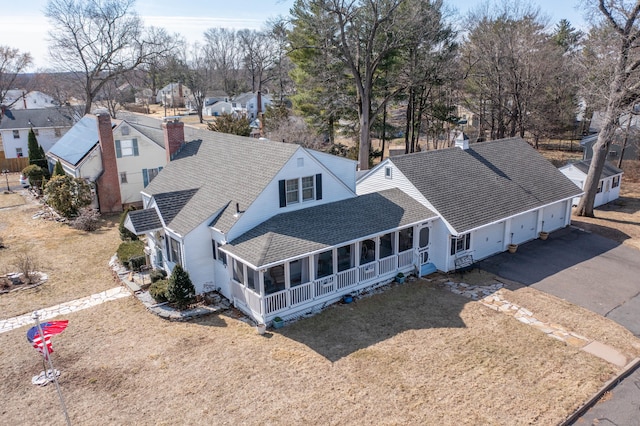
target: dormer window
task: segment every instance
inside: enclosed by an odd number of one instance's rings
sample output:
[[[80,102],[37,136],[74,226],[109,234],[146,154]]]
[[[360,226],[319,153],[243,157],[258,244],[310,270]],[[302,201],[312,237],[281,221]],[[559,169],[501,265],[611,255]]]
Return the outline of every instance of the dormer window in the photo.
[[[286,205],[294,204],[299,202],[299,198],[298,179],[292,179],[286,181]]]

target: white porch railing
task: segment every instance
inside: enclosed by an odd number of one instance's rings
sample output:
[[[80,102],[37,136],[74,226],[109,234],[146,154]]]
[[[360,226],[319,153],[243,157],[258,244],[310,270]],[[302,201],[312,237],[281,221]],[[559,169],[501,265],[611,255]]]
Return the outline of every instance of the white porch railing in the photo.
[[[247,304],[252,311],[259,313],[261,312],[261,308],[260,305],[261,299],[260,295],[251,290],[247,289],[245,289],[245,295]]]
[[[340,290],[348,287],[357,283],[357,268],[353,268],[348,270],[340,272],[336,275],[337,279],[337,289]]]
[[[411,249],[406,251],[399,254],[398,255],[398,268],[401,268],[413,265],[413,259],[414,251],[415,250]]]
[[[334,282],[334,275],[330,276],[319,279],[314,282],[315,288],[315,297],[323,296],[330,293],[334,291],[335,287]]]
[[[307,282],[309,283],[302,284],[294,287],[290,289],[291,306],[296,305],[307,301],[312,299],[312,282]]]
[[[359,266],[359,281],[367,281],[374,278],[378,275],[376,269],[377,271],[377,262],[372,262],[364,265]]]
[[[380,260],[379,261],[379,275],[386,275],[393,272],[397,270],[397,255],[393,255]]]
[[[266,309],[265,315],[281,310],[287,307],[287,296],[288,290],[282,290],[282,291],[265,296],[265,311]]]

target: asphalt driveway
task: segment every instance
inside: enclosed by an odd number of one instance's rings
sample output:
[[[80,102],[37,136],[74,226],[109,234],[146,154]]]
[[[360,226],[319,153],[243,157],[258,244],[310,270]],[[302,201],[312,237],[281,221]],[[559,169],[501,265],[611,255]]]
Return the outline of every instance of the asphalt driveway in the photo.
[[[606,317],[624,326],[640,338],[640,251],[623,245],[595,234],[585,232],[573,227],[569,227],[552,233],[546,241],[536,240],[519,246],[517,252],[513,254],[505,252],[477,263],[480,268],[508,279],[556,296]]]
[[[640,251],[636,250],[600,236],[569,227],[552,233],[546,241],[536,240],[520,246],[515,254],[503,253],[479,262],[478,267],[505,278],[556,296],[595,312],[616,322],[640,338]],[[640,409],[640,370],[636,370],[613,389],[610,398],[593,406],[576,421],[574,425],[638,425]]]

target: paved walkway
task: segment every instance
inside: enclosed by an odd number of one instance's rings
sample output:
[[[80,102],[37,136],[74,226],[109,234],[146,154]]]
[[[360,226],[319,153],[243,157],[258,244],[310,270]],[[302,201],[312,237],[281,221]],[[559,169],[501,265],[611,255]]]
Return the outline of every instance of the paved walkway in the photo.
[[[485,306],[496,311],[512,316],[516,319],[525,324],[533,327],[553,338],[603,359],[619,367],[625,367],[628,362],[625,356],[614,348],[602,343],[577,334],[556,323],[543,322],[535,318],[532,312],[505,299],[501,291],[504,286],[501,282],[485,286],[476,286],[463,283],[457,283],[443,279],[444,286],[452,292],[480,302]]]
[[[42,309],[38,310],[39,316],[41,321],[45,321],[61,315],[65,315],[69,313],[93,307],[102,303],[122,298],[131,296],[131,292],[124,287],[120,286],[108,290],[79,299]],[[35,321],[30,313],[0,321],[0,333],[4,333],[23,326],[28,325],[35,324]]]

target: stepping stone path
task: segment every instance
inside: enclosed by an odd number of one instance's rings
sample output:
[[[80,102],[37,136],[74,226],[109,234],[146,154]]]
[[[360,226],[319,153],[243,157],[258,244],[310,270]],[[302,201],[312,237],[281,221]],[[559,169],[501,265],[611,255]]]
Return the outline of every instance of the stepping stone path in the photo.
[[[45,321],[61,315],[65,315],[77,311],[93,307],[108,301],[116,300],[122,298],[131,296],[131,292],[124,287],[120,286],[108,290],[79,299],[42,309],[38,310],[40,320]],[[4,333],[26,325],[36,324],[31,313],[3,320],[0,320],[0,333]]]
[[[442,281],[446,289],[452,292],[476,301],[493,310],[512,316],[519,321],[535,328],[553,338],[603,359],[620,367],[624,367],[627,363],[626,357],[610,346],[597,342],[575,333],[558,324],[543,322],[535,318],[532,312],[506,300],[500,290],[505,286],[501,282],[484,286],[471,285],[464,283],[458,283],[444,279]]]

